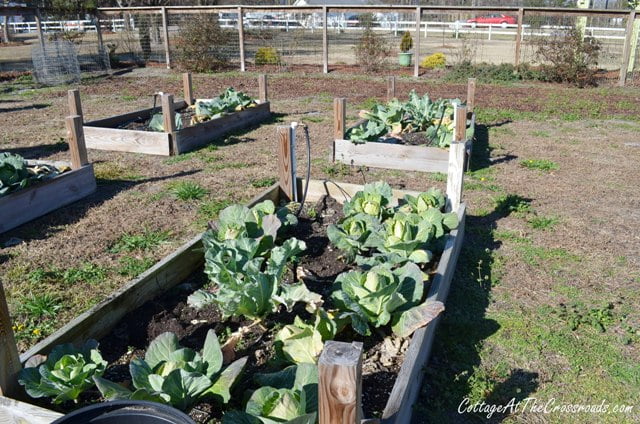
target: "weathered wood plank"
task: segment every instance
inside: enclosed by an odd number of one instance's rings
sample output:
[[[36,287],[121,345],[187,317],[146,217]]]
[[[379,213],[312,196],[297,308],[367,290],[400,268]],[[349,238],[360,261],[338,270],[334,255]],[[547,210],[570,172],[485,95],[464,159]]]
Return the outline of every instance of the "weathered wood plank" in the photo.
[[[173,136],[178,149],[177,154],[187,152],[203,146],[229,133],[249,126],[256,125],[270,118],[271,114],[270,109],[270,103],[266,102],[245,110],[237,112],[212,120],[176,131]]]
[[[188,105],[192,105],[194,102],[192,74],[188,72],[183,74],[183,93],[185,101]]]
[[[396,83],[395,76],[389,76],[387,79],[387,101],[390,101],[396,97]]]
[[[318,376],[319,382],[318,389],[319,395],[318,402],[319,424],[358,424],[362,419],[362,407],[361,403],[362,391],[362,367],[363,345],[360,341],[349,343],[334,341],[326,341],[322,353],[318,361]]]
[[[346,98],[334,98],[334,138],[337,139],[343,139],[345,134],[346,118]]]
[[[62,416],[62,414],[29,404],[5,397],[0,396],[0,423],[7,424],[49,424]]]
[[[441,317],[441,315],[425,327],[416,331],[413,335],[383,414],[382,422],[386,424],[403,424],[411,422],[412,408],[419,394],[424,376],[423,369],[428,363],[436,330]],[[427,300],[437,300],[445,303],[449,291],[452,278],[454,273],[464,237],[466,208],[463,203],[458,211],[459,224],[458,228],[450,233],[447,237],[445,248],[439,263],[436,274],[427,295]]]
[[[152,112],[157,113],[161,112],[161,108],[158,104],[156,108],[148,108],[134,111],[102,119],[95,120],[83,123],[86,126],[96,127],[115,128],[120,125],[131,121],[140,120],[145,120],[150,118]],[[182,100],[180,101],[174,101],[174,106],[176,110],[184,109],[187,105],[186,101]]]
[[[341,162],[358,166],[368,166],[381,168],[427,172],[447,172],[447,165],[449,154],[447,150],[434,147],[416,146],[370,142],[362,144],[355,144],[348,140],[335,139],[334,146],[335,160]]]
[[[35,354],[46,354],[55,346],[62,343],[80,343],[90,338],[99,339],[107,335],[124,316],[143,304],[168,290],[181,282],[205,262],[202,249],[201,233],[184,244],[177,250],[166,257],[151,268],[112,294],[101,302],[80,315],[45,339],[41,341],[20,356],[22,364]],[[248,204],[250,206],[267,199],[277,202],[279,195],[277,184],[267,189],[252,199]]]
[[[170,147],[170,139],[169,134],[165,133],[147,131],[125,130],[114,128],[109,128],[89,126],[85,125],[84,128],[86,147],[91,149],[117,151],[140,153],[168,156],[171,154]]]
[[[327,195],[333,197],[338,203],[343,203],[355,195],[359,191],[364,187],[362,185],[340,182],[336,182],[329,180],[319,180],[311,179],[309,182],[309,186],[306,201],[309,202],[313,202],[317,201],[323,196]],[[406,194],[417,196],[419,192],[408,190],[401,190],[393,189],[392,191],[394,204],[397,204],[397,200],[402,198]],[[306,184],[306,180],[302,179],[298,179],[298,186],[301,190]]]
[[[258,78],[259,94],[259,103],[266,103],[268,100],[268,87],[267,78],[266,74],[260,74]]]
[[[96,191],[96,183],[93,170],[93,166],[89,164],[81,168],[64,173],[46,181],[41,182],[35,185],[0,198],[0,215],[2,219],[0,223],[0,233],[4,232],[44,215],[63,206],[70,204]]]
[[[71,155],[71,165],[73,169],[78,169],[88,164],[87,152],[86,147],[83,129],[82,117],[79,115],[75,115],[71,116],[68,116],[65,120],[68,142]]]
[[[288,200],[294,200],[294,187],[292,163],[291,138],[291,127],[287,126],[278,126],[276,131],[277,139],[277,148],[278,153],[277,157],[278,165],[278,180],[280,188]]]

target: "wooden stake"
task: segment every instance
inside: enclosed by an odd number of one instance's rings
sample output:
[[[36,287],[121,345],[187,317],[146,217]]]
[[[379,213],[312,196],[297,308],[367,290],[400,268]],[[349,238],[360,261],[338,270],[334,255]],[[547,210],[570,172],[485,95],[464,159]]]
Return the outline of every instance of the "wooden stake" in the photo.
[[[67,137],[71,155],[71,164],[72,169],[78,169],[88,164],[87,152],[86,147],[83,128],[83,121],[81,116],[77,115],[67,116],[65,120],[67,132]]]
[[[241,72],[245,72],[246,68],[245,61],[245,51],[244,40],[243,17],[243,12],[242,7],[237,7],[238,21],[238,26],[239,42],[240,64],[240,68]]]
[[[266,103],[268,99],[268,92],[267,77],[265,74],[261,74],[258,76],[259,94],[259,99],[260,103]]]
[[[176,131],[175,118],[175,111],[174,106],[173,95],[169,94],[162,94],[162,102],[163,124],[165,133],[173,133]]]
[[[420,39],[421,17],[421,13],[422,9],[418,6],[416,9],[416,26],[415,31],[414,54],[414,77],[419,77],[420,47]]]
[[[465,145],[466,133],[467,111],[465,106],[456,106],[454,117],[455,121],[455,126],[453,140],[450,147],[449,158],[447,184],[447,210],[457,212],[460,206],[462,196],[464,169]]]
[[[68,91],[69,114],[73,116],[76,115],[80,116],[83,120],[83,114],[81,102],[80,94],[78,89],[73,89]]]
[[[17,374],[22,368],[12,327],[12,322],[10,317],[5,294],[2,282],[0,282],[0,395],[16,398],[20,391],[17,379]]]
[[[318,404],[319,410],[319,424],[359,424],[362,419],[361,404],[362,382],[362,362],[363,344],[359,342],[348,343],[333,341],[327,341],[318,362],[319,384],[319,400]]]
[[[39,9],[36,9],[35,17],[36,25],[38,33],[38,37],[40,45],[43,51],[43,55],[46,56],[45,47],[44,36],[42,28],[41,18],[40,11]]]
[[[95,18],[96,31],[98,46],[99,52],[101,55],[105,52],[103,38],[101,28],[101,24],[99,16],[96,13]]]
[[[345,133],[346,111],[346,98],[334,98],[334,139],[340,140],[344,139]]]
[[[192,74],[190,73],[183,73],[183,84],[184,98],[187,104],[189,105],[193,105],[194,101],[192,81]]]
[[[518,9],[517,22],[516,46],[515,49],[515,67],[519,66],[521,58],[521,45],[522,37],[523,23],[524,11],[523,7]]]
[[[171,69],[171,64],[170,45],[169,41],[168,22],[168,18],[166,6],[161,8],[162,15],[162,19],[164,39],[164,44],[166,59],[166,63],[167,69]]]
[[[631,55],[636,53],[631,51],[632,39],[634,25],[636,14],[636,10],[632,10],[629,14],[627,21],[626,29],[625,33],[626,35],[623,49],[622,60],[619,77],[618,85],[623,87],[626,83],[627,73]]]
[[[323,73],[328,73],[328,18],[327,7],[323,5],[322,9],[323,17]]]
[[[395,80],[395,76],[389,76],[387,80],[387,101],[389,101],[395,98],[396,96]]]
[[[466,103],[467,107],[467,111],[468,113],[472,113],[474,111],[475,105],[476,78],[469,78],[468,80],[467,95]]]
[[[285,196],[290,200],[294,199],[293,186],[293,181],[292,177],[293,173],[293,156],[294,152],[291,152],[291,126],[277,126],[278,152],[278,167],[279,185]]]

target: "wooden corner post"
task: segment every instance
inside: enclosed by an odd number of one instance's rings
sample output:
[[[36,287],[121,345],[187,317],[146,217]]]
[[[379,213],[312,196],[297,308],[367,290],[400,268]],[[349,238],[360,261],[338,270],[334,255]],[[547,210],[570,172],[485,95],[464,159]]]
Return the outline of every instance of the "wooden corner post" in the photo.
[[[419,77],[420,48],[420,37],[421,21],[421,17],[422,9],[418,6],[416,9],[416,17],[415,15],[416,23],[415,33],[414,52],[414,77]]]
[[[339,140],[344,139],[345,133],[346,111],[346,98],[334,98],[334,139]]]
[[[68,91],[69,114],[72,116],[79,115],[83,120],[83,114],[81,102],[80,94],[78,89],[73,89]]]
[[[165,55],[166,65],[167,69],[171,69],[172,63],[171,65],[170,43],[169,39],[168,22],[168,13],[166,7],[161,7],[162,19],[163,31],[164,43]]]
[[[259,95],[259,99],[260,103],[266,103],[268,99],[268,93],[267,78],[266,74],[260,74],[258,77]]]
[[[192,74],[190,73],[183,73],[183,83],[184,99],[188,105],[193,105],[194,101],[193,91]]]
[[[456,107],[454,116],[455,124],[453,139],[450,147],[449,156],[447,184],[447,211],[457,212],[461,203],[463,185],[466,132],[467,111],[465,106],[459,105]]]
[[[82,117],[78,115],[67,116],[65,120],[67,132],[67,137],[71,155],[71,165],[72,169],[77,169],[81,168],[89,163],[88,160],[84,134]]]
[[[632,38],[635,32],[634,29],[634,24],[636,16],[636,10],[632,10],[629,14],[627,20],[626,29],[625,33],[626,33],[623,49],[621,68],[620,69],[618,85],[623,87],[626,83],[626,81],[629,65],[631,61],[631,58],[635,53],[632,48]]]
[[[243,18],[243,8],[238,6],[237,10],[238,18],[237,22],[238,22],[239,49],[240,59],[240,68],[241,72],[245,72],[246,68],[245,59],[244,31]]]
[[[476,80],[476,78],[469,78],[468,80],[467,95],[466,103],[467,107],[467,111],[468,113],[472,113],[474,111],[475,105]]]
[[[21,364],[13,331],[5,294],[1,281],[0,283],[0,395],[14,398],[19,397],[20,390],[17,380],[17,375],[21,368]]]
[[[326,6],[322,6],[323,22],[323,55],[322,53],[323,59],[323,73],[328,73],[328,11]]]
[[[277,126],[278,159],[278,175],[280,188],[284,194],[290,200],[294,200],[293,163],[293,155],[296,153],[291,151],[291,141],[292,139],[290,126]]]
[[[396,83],[395,76],[389,76],[387,79],[387,101],[389,101],[396,97]]]
[[[517,68],[520,64],[521,58],[521,46],[523,26],[524,12],[524,8],[518,8],[517,23],[516,41],[515,52],[515,65]]]
[[[362,389],[362,366],[363,346],[361,342],[348,343],[333,341],[327,341],[318,362],[319,390],[318,406],[319,410],[319,424],[359,424],[362,419],[361,397]]]
[[[161,101],[163,120],[163,127],[165,133],[169,134],[170,152],[171,155],[175,155],[179,154],[179,150],[176,141],[175,133],[176,131],[175,115],[174,100],[173,95],[164,93],[162,96]]]

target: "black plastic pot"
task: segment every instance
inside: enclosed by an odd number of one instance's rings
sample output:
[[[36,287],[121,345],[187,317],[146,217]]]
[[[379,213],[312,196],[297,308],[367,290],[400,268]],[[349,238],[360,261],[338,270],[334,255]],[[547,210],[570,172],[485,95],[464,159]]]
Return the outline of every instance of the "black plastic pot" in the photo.
[[[51,424],[196,424],[190,417],[178,410],[169,406],[157,403],[144,401],[112,401],[88,406],[80,409],[56,420]]]

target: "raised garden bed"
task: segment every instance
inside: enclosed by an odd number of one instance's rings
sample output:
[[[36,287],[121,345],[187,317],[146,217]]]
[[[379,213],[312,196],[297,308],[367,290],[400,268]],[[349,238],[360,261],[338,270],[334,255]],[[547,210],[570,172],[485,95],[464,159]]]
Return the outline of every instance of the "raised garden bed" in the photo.
[[[191,323],[191,333],[179,335],[201,347],[201,342],[193,342],[194,334],[213,325],[211,317],[204,328],[197,325],[204,316],[191,313],[182,301],[180,286],[196,286],[202,278],[202,267],[204,263],[202,234],[193,239],[108,298],[81,315],[19,357],[15,350],[10,321],[0,289],[0,328],[5,329],[0,335],[0,358],[3,366],[0,375],[1,388],[10,394],[20,392],[15,383],[15,376],[21,365],[34,355],[49,353],[54,346],[64,343],[81,343],[89,338],[102,339],[105,354],[119,356],[116,339],[122,338],[123,328],[131,335],[131,329],[145,323],[150,310],[157,309],[151,316],[160,331],[172,330],[171,325],[186,329]],[[438,320],[438,319],[413,333],[396,376],[368,383],[374,389],[385,384],[393,389],[382,399],[375,399],[382,404],[382,422],[395,423],[409,422],[413,405],[420,389],[423,368],[428,359]],[[445,237],[443,251],[433,273],[426,299],[445,302],[464,236],[465,205],[460,203],[462,180],[462,166],[452,164],[452,171],[457,170],[456,181],[450,181],[448,192],[449,202],[447,208],[457,213],[459,226]],[[339,205],[364,188],[358,185],[328,181],[310,180],[306,200],[308,204],[316,204],[316,211],[335,212],[334,199]],[[271,187],[247,204],[251,206],[268,199],[277,204],[292,197],[290,181],[285,178],[287,166],[281,163],[280,183]],[[312,240],[319,241],[319,233],[313,230],[317,213],[301,217],[300,224],[292,229],[293,234],[307,240],[310,249]],[[34,407],[0,397],[0,411],[15,419],[26,408]],[[364,420],[360,413],[359,390],[353,404],[355,414],[336,423],[376,422],[380,419]],[[38,411],[44,419],[35,422],[51,422],[56,413],[43,409]],[[332,342],[327,342],[320,364],[325,366],[322,358],[337,352]],[[327,385],[321,381],[319,387],[321,403],[327,402]],[[393,190],[394,203],[408,193],[416,196],[415,192]],[[315,255],[306,258],[302,255],[299,263],[313,266]],[[120,343],[126,352],[130,340],[125,337]],[[305,182],[298,179],[299,196]],[[458,149],[457,161],[461,160],[463,151]],[[352,386],[357,387],[361,382],[357,377]],[[184,327],[178,326],[180,319],[186,320]],[[289,147],[289,141],[285,137],[280,140]],[[272,321],[287,317],[278,314]],[[322,267],[321,263],[314,271],[317,275]],[[321,411],[320,423],[329,422],[323,419]],[[341,343],[339,349],[351,343]],[[315,282],[305,280],[309,286]],[[149,336],[147,327],[143,333]],[[327,270],[330,274],[338,270]],[[355,373],[362,376],[361,370]],[[372,409],[365,405],[365,410]]]
[[[422,134],[406,134],[401,142],[374,142],[358,143],[345,139],[345,135],[352,129],[366,123],[366,120],[361,120],[349,128],[345,128],[346,112],[346,98],[334,99],[334,132],[333,155],[334,161],[350,165],[425,172],[447,172],[449,156],[449,149],[436,147],[424,144],[426,137],[421,137]],[[465,167],[468,167],[470,157],[473,145],[473,135],[469,136],[475,126],[475,114],[474,110],[475,94],[475,79],[469,79],[466,104],[470,131],[465,132],[463,137],[455,141],[464,141],[466,153],[465,160]],[[388,92],[388,98],[395,98],[395,90],[391,88]],[[396,85],[389,83],[392,88]]]
[[[266,75],[259,76],[259,98],[255,107],[227,114],[218,118],[191,125],[185,122],[185,127],[176,130],[175,119],[175,112],[184,112],[194,101],[191,86],[191,74],[184,74],[184,100],[173,102],[173,96],[166,94],[162,96],[161,107],[144,109],[84,123],[84,128],[87,147],[92,149],[142,153],[167,156],[180,154],[197,149],[231,132],[260,124],[271,117],[270,104],[267,100]],[[146,124],[153,114],[161,111],[164,117],[164,132],[146,131]],[[72,112],[82,115],[78,91],[73,89],[70,93],[70,108]]]
[[[96,182],[93,169],[93,165],[88,162],[84,140],[82,134],[81,117],[68,117],[66,122],[69,135],[69,144],[72,156],[71,162],[33,161],[27,161],[29,165],[46,165],[65,170],[52,178],[34,183],[25,188],[14,191],[0,198],[0,233],[5,232],[87,196],[96,190]]]

